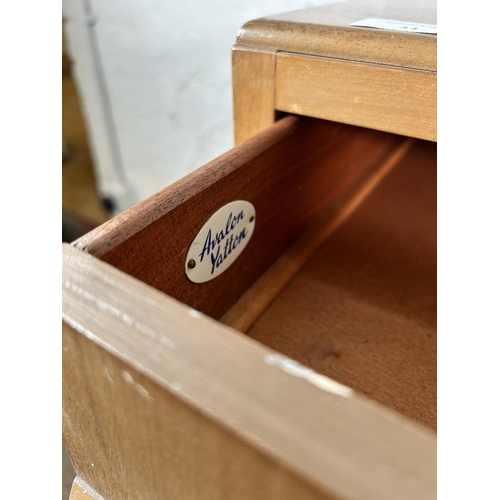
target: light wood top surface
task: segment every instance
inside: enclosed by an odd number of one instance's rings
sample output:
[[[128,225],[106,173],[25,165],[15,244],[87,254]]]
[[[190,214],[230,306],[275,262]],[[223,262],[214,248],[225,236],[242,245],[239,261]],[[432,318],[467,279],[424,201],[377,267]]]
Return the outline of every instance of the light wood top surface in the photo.
[[[268,49],[382,64],[432,71],[436,71],[436,53],[437,35],[420,34],[350,26],[350,23],[368,18],[375,18],[432,24],[437,24],[436,0],[418,0],[414,1],[402,0],[351,0],[337,2],[329,5],[276,15],[251,21],[245,24],[238,34],[237,44],[243,46],[259,47]]]

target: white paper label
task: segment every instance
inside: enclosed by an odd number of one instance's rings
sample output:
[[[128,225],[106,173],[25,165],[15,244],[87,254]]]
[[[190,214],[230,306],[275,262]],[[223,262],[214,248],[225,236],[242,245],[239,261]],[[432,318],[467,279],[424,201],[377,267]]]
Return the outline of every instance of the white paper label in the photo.
[[[350,26],[366,27],[396,31],[429,34],[433,34],[437,35],[437,25],[421,23],[382,19],[373,18],[369,18],[350,23]]]
[[[185,263],[185,271],[188,278],[195,283],[202,283],[212,280],[228,269],[243,251],[252,236],[255,225],[255,209],[253,205],[246,201],[239,200],[228,203],[211,216],[195,237],[188,251]]]

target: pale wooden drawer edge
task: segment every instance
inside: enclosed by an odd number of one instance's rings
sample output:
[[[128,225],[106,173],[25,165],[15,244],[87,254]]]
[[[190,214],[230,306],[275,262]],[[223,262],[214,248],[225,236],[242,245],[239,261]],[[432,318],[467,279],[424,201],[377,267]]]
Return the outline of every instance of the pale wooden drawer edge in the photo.
[[[288,373],[277,363],[266,363],[273,351],[235,331],[195,312],[186,306],[91,256],[67,245],[63,245],[63,312],[65,323],[129,366],[133,372],[171,394],[248,446],[291,473],[284,482],[295,476],[324,498],[398,498],[419,499],[434,498],[436,493],[436,438],[433,433],[358,395],[326,392],[301,377]],[[83,457],[75,457],[80,474],[94,487],[90,479],[95,471]]]

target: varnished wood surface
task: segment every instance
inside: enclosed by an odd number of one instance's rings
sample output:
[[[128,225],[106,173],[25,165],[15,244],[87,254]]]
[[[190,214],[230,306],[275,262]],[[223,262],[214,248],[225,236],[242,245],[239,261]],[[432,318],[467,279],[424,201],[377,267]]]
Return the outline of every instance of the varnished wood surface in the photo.
[[[96,256],[101,258],[118,246],[174,210],[179,208],[185,201],[205,193],[207,189],[226,179],[243,167],[256,161],[259,156],[266,153],[299,129],[300,122],[297,118],[289,117],[269,129],[264,133],[234,148],[223,155],[141,202],[137,205],[125,211],[86,235],[75,242],[75,246]]]
[[[437,24],[435,0],[410,0],[350,0],[250,21],[243,26],[237,35],[236,48],[246,53],[256,71],[256,86],[264,79],[261,69],[266,68],[270,85],[275,81],[274,106],[275,110],[365,127],[427,140],[436,141],[437,36],[350,26],[352,22],[368,18],[376,18],[433,24]],[[270,117],[269,103],[273,100],[269,91],[265,106],[250,107],[250,102],[256,102],[251,84],[245,82],[253,79],[252,71],[240,64],[237,71],[238,77],[233,83],[233,92],[238,98],[238,107],[233,118],[237,142],[241,130],[258,126],[263,116]],[[258,53],[262,50],[274,55],[277,67],[268,69],[263,56]]]
[[[355,27],[349,26],[350,23],[367,18],[376,18],[433,24],[437,23],[435,0],[350,0],[329,5],[276,15],[248,22],[239,31],[236,43],[243,46],[303,54],[329,57],[432,71],[436,71],[437,51],[437,36]]]
[[[69,500],[95,500],[90,496],[83,491],[78,484],[74,483],[73,484]]]
[[[340,227],[301,270],[248,332],[251,337],[374,399],[431,428],[436,430],[436,144],[419,141],[348,221]]]
[[[345,195],[325,211],[311,226],[243,295],[234,306],[221,317],[220,322],[245,333],[260,316],[313,254],[344,221],[349,217],[406,153],[414,141],[409,139],[402,143],[359,179]]]
[[[94,498],[90,496],[86,493],[75,483],[73,483],[69,500],[95,500]]]
[[[71,246],[63,245],[63,408],[64,440],[79,477],[108,500],[164,498],[184,500],[223,499],[333,499],[372,500],[431,499],[436,497],[436,442],[434,434],[346,389],[326,390],[329,386],[323,378],[318,385],[269,361],[273,351],[249,338],[202,315],[94,257]]]
[[[75,246],[88,252],[194,308],[218,319],[250,286],[297,238],[322,211],[368,167],[402,139],[378,132],[319,120],[289,116],[222,156],[110,221],[75,242]],[[186,253],[194,237],[212,214],[222,206],[234,200],[247,200],[256,207],[256,226],[252,238],[242,254],[228,270],[214,280],[201,284],[195,284],[188,280],[184,271]]]
[[[275,94],[275,79],[276,55],[275,51],[251,50],[242,47],[234,46],[232,52],[232,76],[234,127],[235,145],[239,144],[270,126],[276,121],[276,115],[274,98]]]
[[[80,401],[68,402],[70,395],[65,398],[65,438],[80,475],[107,500],[162,498],[184,500],[192,500],[237,498],[241,499],[280,498],[321,500],[329,497],[292,474],[278,463],[260,453],[247,443],[184,403],[175,393],[183,389],[183,383],[177,382],[180,388],[167,391],[127,364],[122,362],[71,328],[64,326],[64,346],[73,354],[68,354],[64,372],[67,394],[84,376],[93,387],[85,391]],[[75,500],[99,500],[98,495],[89,495],[77,489]],[[191,373],[197,367],[188,368]]]
[[[435,72],[405,69],[319,57],[302,56],[295,54],[279,53],[277,57],[275,106],[278,110],[335,121],[432,141],[437,141],[437,78]]]
[[[100,495],[91,488],[79,478],[77,477],[74,481],[72,486],[70,495],[69,500],[106,500]],[[130,495],[131,498],[134,498],[133,495]]]

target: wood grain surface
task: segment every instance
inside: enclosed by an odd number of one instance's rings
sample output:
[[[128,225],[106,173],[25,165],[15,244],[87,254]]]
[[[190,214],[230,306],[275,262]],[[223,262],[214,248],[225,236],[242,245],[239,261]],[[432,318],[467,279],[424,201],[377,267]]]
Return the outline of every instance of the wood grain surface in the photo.
[[[234,69],[233,94],[238,96],[234,119],[237,142],[241,131],[258,127],[252,123],[268,123],[272,120],[271,102],[277,111],[292,113],[360,126],[432,141],[436,141],[436,109],[437,35],[422,34],[349,26],[352,22],[371,18],[433,24],[437,23],[435,0],[400,1],[396,0],[352,0],[344,2],[271,16],[246,23],[238,33],[236,47],[252,62],[247,65],[241,63]],[[276,66],[271,68],[270,57],[276,60]],[[251,107],[251,102],[259,103],[256,107]]]
[[[299,272],[248,332],[251,337],[374,399],[435,430],[436,426],[436,156],[436,144],[420,141],[360,207],[329,239]]]
[[[270,126],[276,121],[276,115],[274,99],[275,93],[275,80],[276,52],[259,49],[250,49],[234,45],[232,52],[232,78],[233,100],[234,128],[235,145],[239,144]]]
[[[406,153],[415,140],[407,139],[376,164],[360,177],[347,192],[322,214],[318,218],[304,234],[270,266],[267,270],[220,319],[220,322],[245,333],[260,316],[313,254],[344,221],[349,217]]]
[[[290,361],[280,364],[275,353],[261,344],[197,312],[98,259],[71,246],[63,244],[63,437],[79,478],[108,500],[168,498],[181,500],[226,499],[325,499],[380,500],[397,499],[420,500],[436,498],[436,438],[431,432],[341,386],[297,367]]]
[[[238,33],[237,44],[243,46],[301,54],[322,56],[423,70],[436,71],[437,65],[437,36],[348,26],[350,23],[367,18],[376,18],[433,24],[437,23],[436,0],[350,0],[320,7],[316,7],[272,16],[251,21],[245,24]]]
[[[86,493],[85,492],[78,484],[74,483],[73,484],[69,500],[96,500],[96,499]]]
[[[70,495],[69,500],[106,500],[99,494],[83,481],[82,482],[81,478],[76,477],[72,485],[71,491]],[[134,495],[130,495],[132,499]]]
[[[427,140],[437,141],[437,72],[415,70],[338,60],[322,57],[312,57],[294,54],[277,53],[275,106],[277,110],[340,122]]]
[[[312,119],[289,116],[217,159],[74,242],[75,246],[88,252],[194,308],[215,318],[225,313],[251,285],[307,228],[314,218],[331,204],[365,170],[404,139],[389,134]],[[184,270],[187,251],[197,233],[213,213],[222,206],[234,200],[247,200],[256,207],[256,226],[251,240],[238,260],[220,276],[206,283],[196,284],[188,280]]]

